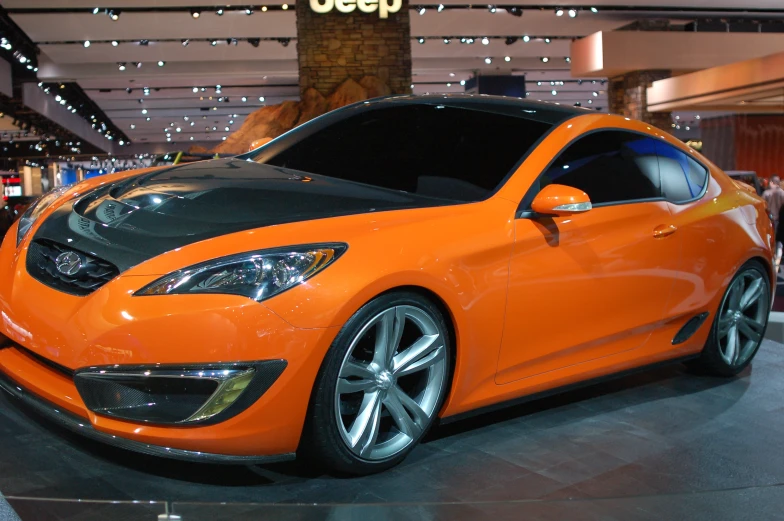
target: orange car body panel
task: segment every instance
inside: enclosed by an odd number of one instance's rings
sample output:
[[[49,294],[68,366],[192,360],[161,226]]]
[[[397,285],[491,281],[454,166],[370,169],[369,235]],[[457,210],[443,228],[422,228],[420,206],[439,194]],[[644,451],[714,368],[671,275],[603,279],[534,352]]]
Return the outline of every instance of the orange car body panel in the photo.
[[[456,356],[451,391],[440,415],[444,417],[631,368],[699,352],[707,337],[710,322],[730,278],[742,263],[757,256],[770,266],[772,230],[760,198],[738,187],[716,167],[670,136],[645,124],[614,116],[588,114],[568,120],[548,134],[497,193],[481,203],[353,215],[271,226],[225,235],[179,248],[139,264],[85,298],[57,292],[28,276],[24,267],[28,243],[39,223],[16,248],[16,224],[7,234],[0,253],[0,331],[31,352],[70,369],[109,364],[206,363],[285,359],[289,365],[278,380],[251,408],[216,425],[172,428],[111,419],[88,412],[71,380],[18,349],[0,349],[0,370],[39,396],[90,421],[95,429],[132,440],[188,450],[237,455],[281,454],[297,450],[315,378],[336,333],[352,314],[379,294],[400,287],[418,287],[439,299],[454,327]],[[536,219],[516,218],[517,207],[532,183],[567,144],[585,132],[606,127],[633,130],[661,138],[709,165],[711,178],[705,196],[696,202],[677,206],[663,201],[598,208],[581,215]],[[340,259],[307,282],[261,303],[233,295],[174,295],[135,297],[131,293],[166,273],[216,257],[258,249],[319,242],[344,242],[350,246]],[[712,316],[688,342],[672,347],[671,339],[687,319],[706,310]],[[126,173],[86,181],[73,190],[80,191],[130,175]],[[675,227],[675,233],[656,238],[653,231],[662,225]]]

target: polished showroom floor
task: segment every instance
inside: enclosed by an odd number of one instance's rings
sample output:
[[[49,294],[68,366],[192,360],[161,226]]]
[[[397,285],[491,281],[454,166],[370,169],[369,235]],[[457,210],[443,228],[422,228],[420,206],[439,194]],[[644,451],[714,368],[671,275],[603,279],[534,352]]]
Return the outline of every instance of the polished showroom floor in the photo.
[[[753,366],[735,380],[692,375],[677,364],[436,429],[400,468],[367,478],[346,479],[323,475],[300,462],[261,468],[199,466],[141,456],[85,441],[20,410],[7,396],[0,396],[0,490],[22,520],[87,519],[154,519],[168,508],[185,520],[274,519],[387,520],[488,519],[495,521],[525,519],[647,520],[678,519],[784,520],[784,345],[766,340]]]

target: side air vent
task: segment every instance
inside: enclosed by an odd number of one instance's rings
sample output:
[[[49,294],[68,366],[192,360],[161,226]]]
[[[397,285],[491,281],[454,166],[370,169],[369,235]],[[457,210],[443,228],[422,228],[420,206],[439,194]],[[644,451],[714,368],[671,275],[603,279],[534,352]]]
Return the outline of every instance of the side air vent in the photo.
[[[687,341],[688,339],[692,337],[704,322],[709,315],[708,311],[693,317],[685,323],[672,340],[672,345],[677,345]]]

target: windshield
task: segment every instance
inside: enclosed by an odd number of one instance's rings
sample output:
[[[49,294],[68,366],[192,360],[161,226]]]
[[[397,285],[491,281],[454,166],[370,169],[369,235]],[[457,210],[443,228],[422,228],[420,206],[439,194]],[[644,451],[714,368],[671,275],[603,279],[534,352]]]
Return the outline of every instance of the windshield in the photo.
[[[348,116],[329,115],[297,129],[244,157],[261,163],[425,196],[458,201],[478,201],[486,198],[505,182],[507,177],[534,144],[553,127],[554,123],[521,116],[449,105],[401,103],[374,109],[348,111]]]

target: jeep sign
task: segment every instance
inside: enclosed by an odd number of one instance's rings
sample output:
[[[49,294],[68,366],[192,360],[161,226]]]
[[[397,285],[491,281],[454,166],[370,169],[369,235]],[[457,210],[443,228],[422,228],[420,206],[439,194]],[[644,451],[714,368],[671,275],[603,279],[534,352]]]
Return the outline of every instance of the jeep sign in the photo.
[[[387,18],[389,13],[396,13],[402,8],[402,0],[310,0],[310,5],[312,10],[317,13],[328,13],[335,7],[340,13],[351,13],[357,8],[364,13],[372,13],[378,10],[380,19]]]

